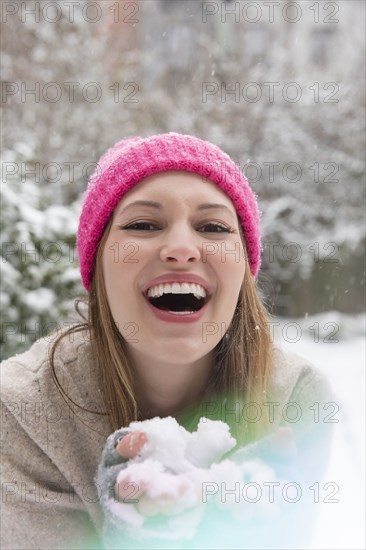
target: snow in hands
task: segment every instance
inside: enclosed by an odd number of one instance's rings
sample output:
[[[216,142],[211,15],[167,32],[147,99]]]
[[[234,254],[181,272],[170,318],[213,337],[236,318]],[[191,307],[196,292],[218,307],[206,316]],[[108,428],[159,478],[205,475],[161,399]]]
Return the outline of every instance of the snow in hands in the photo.
[[[139,422],[132,422],[129,427],[130,432],[144,432],[148,439],[137,456],[128,460],[127,465],[119,472],[116,482],[121,485],[128,486],[132,489],[129,498],[122,501],[110,498],[107,504],[108,511],[115,519],[114,523],[123,520],[125,531],[134,537],[156,537],[162,539],[190,539],[195,535],[205,513],[206,503],[214,501],[218,509],[226,508],[237,519],[250,516],[266,517],[279,513],[276,504],[261,501],[254,509],[253,503],[220,498],[219,492],[211,489],[227,484],[230,488],[240,483],[260,482],[264,479],[271,481],[277,481],[274,471],[262,461],[250,459],[239,464],[230,459],[220,459],[235,447],[236,441],[230,434],[229,426],[224,422],[201,418],[196,432],[191,433],[186,430],[172,417],[156,418]]]

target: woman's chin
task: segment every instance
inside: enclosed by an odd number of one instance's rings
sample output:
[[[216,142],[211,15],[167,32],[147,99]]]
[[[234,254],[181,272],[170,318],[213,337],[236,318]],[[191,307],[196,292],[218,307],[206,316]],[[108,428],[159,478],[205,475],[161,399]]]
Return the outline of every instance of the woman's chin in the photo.
[[[163,363],[179,365],[190,364],[200,360],[209,353],[212,349],[211,347],[203,348],[201,340],[194,342],[181,339],[173,339],[165,339],[159,347],[157,340],[154,342],[154,346],[149,347],[149,349],[145,351],[145,354],[151,357],[155,361],[159,361]]]

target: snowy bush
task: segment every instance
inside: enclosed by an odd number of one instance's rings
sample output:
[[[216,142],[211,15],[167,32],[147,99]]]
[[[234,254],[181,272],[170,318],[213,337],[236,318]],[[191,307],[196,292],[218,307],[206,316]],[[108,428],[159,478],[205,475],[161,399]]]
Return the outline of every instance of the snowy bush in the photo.
[[[3,211],[0,225],[1,233],[1,261],[0,265],[2,284],[0,298],[2,313],[1,353],[5,357],[25,349],[36,339],[47,334],[53,330],[60,330],[70,319],[73,308],[74,299],[82,292],[75,247],[75,235],[80,205],[76,203],[66,206],[52,204],[52,193],[30,181],[22,182],[19,177],[4,177],[1,192],[1,200]],[[17,161],[22,161],[18,156]]]

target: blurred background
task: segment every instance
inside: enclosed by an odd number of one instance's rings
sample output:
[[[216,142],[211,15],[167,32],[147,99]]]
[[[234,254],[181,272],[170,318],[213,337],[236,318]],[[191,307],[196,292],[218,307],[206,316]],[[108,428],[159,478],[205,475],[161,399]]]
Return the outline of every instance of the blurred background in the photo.
[[[233,157],[250,182],[258,198],[262,216],[263,254],[259,284],[269,308],[276,316],[302,318],[327,312],[340,312],[358,320],[364,309],[365,275],[365,225],[364,208],[365,172],[364,1],[322,2],[259,2],[180,0],[108,1],[81,0],[72,2],[2,1],[2,7],[2,242],[2,294],[3,324],[2,345],[5,357],[27,347],[35,339],[71,318],[74,298],[83,294],[77,267],[75,236],[83,192],[100,155],[117,141],[127,136],[169,132],[191,133],[217,144]],[[332,338],[332,328],[321,322],[320,330]]]

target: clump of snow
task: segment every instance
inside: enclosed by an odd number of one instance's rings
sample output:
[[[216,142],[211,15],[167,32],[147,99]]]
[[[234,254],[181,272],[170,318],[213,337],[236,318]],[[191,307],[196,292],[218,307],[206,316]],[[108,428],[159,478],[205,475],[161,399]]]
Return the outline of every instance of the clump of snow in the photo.
[[[196,432],[191,433],[186,430],[172,417],[156,418],[140,422],[133,422],[130,426],[132,432],[139,431],[145,431],[148,440],[140,454],[142,461],[153,457],[177,474],[197,467],[207,467],[220,458],[227,452],[236,446],[236,441],[230,434],[228,425],[221,421],[213,421],[206,418],[201,418]]]
[[[192,538],[205,512],[205,505],[211,503],[230,512],[235,519],[240,520],[252,517],[273,518],[278,512],[277,505],[262,499],[257,506],[245,499],[237,499],[233,494],[231,498],[222,498],[219,488],[239,486],[241,490],[245,485],[278,480],[272,468],[259,460],[248,460],[239,465],[230,459],[219,460],[229,451],[235,447],[236,441],[230,434],[228,425],[224,422],[201,418],[196,432],[191,433],[186,430],[172,417],[161,418],[157,417],[143,422],[131,422],[130,427],[131,432],[143,431],[147,437],[147,441],[138,455],[129,461],[126,467],[119,472],[116,482],[124,486],[128,484],[140,491],[138,498],[133,499],[133,491],[127,501],[121,502],[112,499],[108,501],[109,512],[126,523],[131,536],[147,537],[152,536],[164,539]],[[156,518],[166,516],[164,525],[152,523],[151,518]]]

